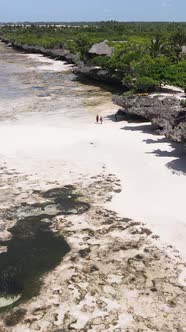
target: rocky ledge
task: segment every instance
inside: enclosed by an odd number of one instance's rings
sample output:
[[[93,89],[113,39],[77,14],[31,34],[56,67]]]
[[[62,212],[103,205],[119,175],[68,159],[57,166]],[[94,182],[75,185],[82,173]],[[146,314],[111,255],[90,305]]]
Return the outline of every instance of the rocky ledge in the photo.
[[[80,60],[79,55],[77,54],[71,54],[69,51],[62,48],[49,49],[49,48],[46,49],[40,46],[36,46],[19,43],[15,41],[11,41],[6,39],[1,39],[1,41],[7,44],[17,50],[19,50],[28,53],[37,53],[42,54],[46,56],[54,59],[59,60],[65,61],[69,63],[78,64]]]
[[[90,66],[82,64],[82,65],[77,66],[73,71],[80,79],[85,80],[93,80],[98,82],[102,82],[108,84],[113,84],[121,86],[122,84],[122,82],[123,74],[118,71],[117,71],[113,73],[111,71],[104,69],[100,67]]]
[[[123,113],[128,117],[136,115],[151,122],[155,127],[155,128],[160,130],[161,134],[163,134],[168,138],[176,142],[181,142],[186,140],[186,107],[180,106],[180,101],[176,97],[170,96],[158,95],[154,95],[142,96],[137,95],[128,97],[124,96],[113,96],[113,102],[119,106],[123,108]]]

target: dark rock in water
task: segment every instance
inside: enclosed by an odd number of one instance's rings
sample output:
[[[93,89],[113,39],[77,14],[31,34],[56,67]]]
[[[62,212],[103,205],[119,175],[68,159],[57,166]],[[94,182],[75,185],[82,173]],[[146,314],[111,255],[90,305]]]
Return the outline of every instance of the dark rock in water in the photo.
[[[55,188],[45,192],[34,191],[34,192],[47,199],[47,201],[43,203],[28,204],[24,204],[9,211],[8,213],[8,217],[15,217],[19,220],[28,217],[42,215],[48,216],[50,218],[59,215],[81,214],[85,212],[89,209],[89,204],[78,200],[79,196],[78,194],[74,193],[74,186],[66,186],[62,188]]]
[[[81,258],[83,258],[87,256],[87,254],[88,256],[91,251],[90,248],[87,248],[79,250],[79,254]]]
[[[37,191],[36,192],[40,193],[43,197],[48,198],[53,198],[60,197],[61,195],[65,198],[69,197],[69,195],[74,198],[78,198],[79,196],[79,195],[75,193],[75,187],[72,185],[67,185],[61,188],[53,188],[45,192],[41,192]]]
[[[113,96],[113,102],[118,105],[124,108],[125,113],[129,118],[134,115],[139,116],[151,122],[155,127],[160,129],[162,134],[164,134],[167,138],[171,139],[176,142],[180,142],[186,140],[186,109],[183,109],[180,104],[180,101],[173,97],[153,96],[141,96],[135,95],[130,97],[120,96]]]
[[[41,90],[45,90],[45,87],[41,86],[32,86],[32,89]]]
[[[90,208],[89,204],[78,200],[79,196],[78,194],[74,193],[75,188],[72,186],[66,186],[62,188],[55,188],[40,194],[45,198],[50,199],[50,201],[54,202],[59,210],[60,210],[60,214],[68,215],[71,214],[81,214],[85,212]]]
[[[1,245],[7,245],[7,252],[0,254],[0,297],[14,297],[21,294],[21,300],[25,300],[38,294],[41,284],[40,277],[45,273],[55,268],[61,261],[64,255],[70,251],[70,247],[63,237],[58,234],[53,232],[51,228],[53,219],[56,215],[81,214],[89,209],[89,204],[77,200],[79,196],[74,191],[75,187],[67,186],[62,188],[55,188],[45,192],[34,192],[43,198],[46,198],[46,202],[29,205],[23,204],[9,211],[7,216],[18,220],[14,227],[9,230],[13,236],[10,240],[5,242],[1,241]]]
[[[10,314],[5,318],[5,322],[6,326],[14,326],[18,324],[24,317],[26,313],[26,310],[24,309],[19,309],[15,311]]]

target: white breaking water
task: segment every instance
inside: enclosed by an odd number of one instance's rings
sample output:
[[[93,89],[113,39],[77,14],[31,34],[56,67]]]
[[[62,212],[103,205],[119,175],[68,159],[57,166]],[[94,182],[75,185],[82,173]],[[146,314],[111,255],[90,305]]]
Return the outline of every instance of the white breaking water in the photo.
[[[30,54],[28,55],[27,55],[30,59],[39,63],[40,63],[39,65],[35,67],[31,67],[30,70],[50,71],[57,72],[62,72],[72,70],[70,69],[74,66],[63,61],[57,61],[43,56],[38,54]]]

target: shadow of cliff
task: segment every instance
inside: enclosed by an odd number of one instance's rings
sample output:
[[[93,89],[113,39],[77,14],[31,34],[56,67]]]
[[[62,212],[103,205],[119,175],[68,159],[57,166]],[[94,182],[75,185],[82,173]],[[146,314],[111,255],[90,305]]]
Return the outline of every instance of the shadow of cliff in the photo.
[[[144,118],[143,118],[140,116],[133,114],[134,115],[128,114],[121,115],[113,114],[109,114],[111,115],[107,115],[106,118],[112,121],[117,122],[127,121],[129,123],[139,123],[150,122]]]
[[[151,152],[148,153],[153,154],[158,157],[167,157],[176,158],[166,164],[167,168],[168,168],[172,171],[178,174],[178,173],[186,175],[186,144],[182,143],[175,143],[170,141],[165,138],[161,138],[157,140],[149,139],[143,141],[148,144],[164,143],[168,143],[169,145],[172,149],[171,151],[156,149]]]
[[[113,83],[109,83],[105,81],[98,80],[91,78],[86,77],[82,77],[74,73],[73,80],[87,86],[87,85],[92,86],[98,87],[104,91],[109,92],[113,93],[111,94],[116,94],[123,93],[123,89],[121,85]]]
[[[131,131],[136,132],[136,131],[139,132],[150,134],[156,136],[158,136],[157,130],[158,130],[157,126],[155,126],[149,123],[149,122],[147,123],[143,123],[139,125],[134,127],[135,126],[128,126],[128,125],[121,128],[121,130]],[[133,121],[130,122],[134,123]],[[138,123],[140,122],[135,122]]]
[[[149,124],[141,124],[137,126],[126,126],[120,129],[124,130],[136,132],[140,132],[150,134],[157,137],[156,138],[156,139],[151,138],[142,140],[147,144],[161,144],[165,143],[169,145],[172,149],[173,150],[169,151],[165,149],[155,149],[151,152],[147,152],[147,154],[153,154],[157,157],[161,158],[165,157],[176,158],[165,165],[169,169],[174,173],[178,174],[182,174],[186,175],[186,142],[180,143],[176,143],[171,141],[166,138],[162,137],[158,137],[158,131],[157,127],[153,126],[154,125],[147,123]]]

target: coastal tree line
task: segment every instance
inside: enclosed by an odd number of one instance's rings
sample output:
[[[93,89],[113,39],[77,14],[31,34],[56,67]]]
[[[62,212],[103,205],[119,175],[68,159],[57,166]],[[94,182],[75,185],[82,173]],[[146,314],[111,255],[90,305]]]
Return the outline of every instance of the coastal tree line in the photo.
[[[78,25],[58,26],[52,26],[49,24],[44,26],[40,26],[33,24],[29,26],[20,25],[16,26],[8,25],[1,27],[0,32],[0,37],[14,42],[51,49],[57,48],[69,50],[72,54],[77,54],[79,61],[91,66],[99,66],[115,74],[119,73],[122,78],[123,85],[131,91],[139,91],[144,92],[153,91],[160,88],[164,84],[171,84],[179,86],[186,89],[186,54],[183,53],[183,46],[186,45],[186,23],[143,23],[139,22],[123,23],[111,21],[112,22],[95,22],[94,24],[84,23]],[[109,45],[114,49],[112,56],[103,56],[95,55],[90,57],[88,52],[91,45],[107,40]]]

